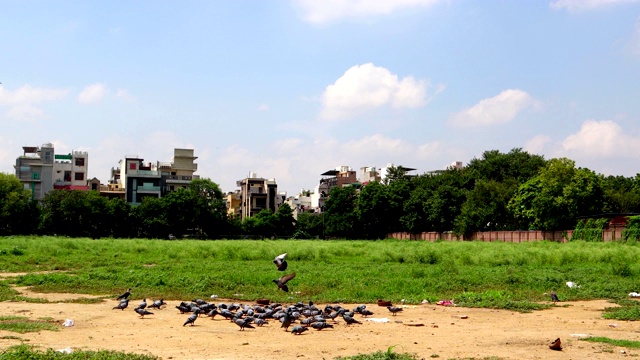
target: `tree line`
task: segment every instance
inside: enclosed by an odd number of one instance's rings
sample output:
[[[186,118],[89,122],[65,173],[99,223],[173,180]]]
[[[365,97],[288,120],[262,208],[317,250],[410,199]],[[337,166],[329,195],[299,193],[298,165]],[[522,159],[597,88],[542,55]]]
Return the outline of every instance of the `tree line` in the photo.
[[[314,238],[335,237],[339,238],[380,239],[392,232],[450,231],[458,235],[468,235],[478,231],[515,230],[572,230],[580,218],[606,213],[640,213],[640,177],[605,176],[585,168],[577,168],[574,161],[566,158],[545,159],[517,148],[505,153],[495,150],[487,151],[461,169],[451,168],[439,173],[407,176],[401,167],[390,169],[384,182],[371,182],[363,186],[352,185],[332,188],[323,213],[303,212],[294,219],[292,207],[282,204],[275,213],[265,210],[243,221],[226,213],[226,201],[218,185],[209,179],[195,179],[188,188],[172,192],[160,198],[147,198],[138,206],[131,206],[121,199],[107,199],[95,191],[78,191],[56,190],[49,192],[40,203],[31,200],[31,195],[13,175],[0,173],[0,235],[25,234],[58,235],[75,237],[154,238],[181,237],[187,235],[211,239],[241,237]]]

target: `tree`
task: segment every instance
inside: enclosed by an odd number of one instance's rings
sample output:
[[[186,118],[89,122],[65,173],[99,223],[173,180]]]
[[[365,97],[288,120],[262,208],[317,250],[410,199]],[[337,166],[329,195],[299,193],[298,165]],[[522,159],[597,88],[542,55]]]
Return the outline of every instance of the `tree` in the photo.
[[[0,173],[0,235],[25,234],[31,234],[37,232],[40,219],[39,209],[36,202],[31,199],[31,192],[23,188],[20,180],[13,175]]]
[[[329,196],[325,204],[325,234],[331,236],[348,238],[355,237],[359,232],[359,228],[357,219],[356,208],[357,196],[355,187],[349,186],[344,187],[335,187],[331,189]]]
[[[510,201],[508,206],[513,213],[521,228],[536,230],[556,230],[571,229],[575,227],[577,216],[598,214],[602,211],[604,200],[604,195],[599,177],[593,172],[587,169],[575,168],[575,162],[567,158],[551,159],[538,175],[521,185],[515,195]]]
[[[288,237],[294,233],[295,229],[295,219],[293,215],[293,211],[289,204],[285,203],[278,207],[275,215],[276,229],[278,235]]]
[[[295,234],[300,234],[300,238],[319,237],[323,236],[323,220],[324,214],[322,213],[303,212],[298,214],[296,224],[296,230]]]
[[[490,180],[484,180],[480,179],[475,181],[475,187],[467,193],[466,200],[463,204],[460,213],[455,220],[455,225],[454,232],[459,235],[463,235],[467,236],[477,231],[512,230],[517,229],[516,223],[511,212],[508,209],[508,203],[514,194],[518,186],[512,185],[516,182],[512,181],[501,182]]]
[[[356,212],[358,220],[362,227],[362,235],[366,238],[384,238],[390,230],[391,219],[390,218],[391,208],[389,192],[387,187],[378,182],[371,182],[362,188],[358,196]]]

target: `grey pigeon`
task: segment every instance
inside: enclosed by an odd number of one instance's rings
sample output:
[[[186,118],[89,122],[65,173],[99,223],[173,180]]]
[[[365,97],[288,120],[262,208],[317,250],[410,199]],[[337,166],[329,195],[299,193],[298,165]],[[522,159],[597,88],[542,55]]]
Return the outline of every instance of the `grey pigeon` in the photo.
[[[134,311],[140,315],[140,318],[144,318],[145,315],[153,315],[153,313],[143,308],[138,307],[138,308],[134,309],[136,310]]]
[[[331,324],[324,322],[316,322],[311,325],[314,329],[315,329],[319,331],[326,328],[331,328],[335,327]]]
[[[345,321],[347,325],[356,324],[361,324],[361,322],[357,320],[352,317],[345,314],[343,314],[343,318]]]
[[[239,318],[234,321],[240,328],[241,331],[244,331],[245,327],[246,328],[254,329],[256,327],[254,327],[250,324],[250,320],[246,319],[241,319]]]
[[[196,309],[193,313],[194,314],[190,315],[183,325],[184,326],[188,324],[189,324],[194,327],[194,323],[197,318],[198,318],[199,310],[200,309]]]
[[[153,308],[160,309],[162,305],[166,305],[166,304],[163,299],[162,299],[154,301],[150,306],[149,304],[149,308]]]
[[[284,328],[286,332],[287,330],[288,332],[288,327],[291,325],[294,320],[294,319],[289,313],[285,313],[285,316],[281,318],[281,328]]]
[[[282,291],[288,292],[289,290],[288,286],[285,284],[296,276],[295,271],[294,273],[288,274],[283,276],[278,279],[271,280],[278,286],[278,288],[284,290]]]
[[[128,307],[128,304],[129,300],[125,298],[126,299],[121,300],[119,304],[115,307],[112,309],[118,309],[123,310]]]
[[[136,309],[145,309],[147,306],[146,298],[145,297],[141,303],[140,303]]]
[[[551,291],[550,294],[551,298],[553,302],[558,302],[559,300],[556,293],[554,292],[556,291]]]
[[[303,332],[308,330],[308,328],[304,326],[294,326],[291,331],[291,333],[295,335],[299,335],[303,333]]]
[[[131,293],[131,288],[128,288],[127,291],[122,294],[115,299],[118,300],[128,299]]]
[[[401,307],[387,306],[387,308],[392,314],[394,317],[398,312],[402,312],[403,310],[403,308]]]
[[[273,262],[277,267],[278,270],[280,271],[284,271],[286,270],[288,265],[285,259],[287,253],[283,253],[283,254],[276,256]]]

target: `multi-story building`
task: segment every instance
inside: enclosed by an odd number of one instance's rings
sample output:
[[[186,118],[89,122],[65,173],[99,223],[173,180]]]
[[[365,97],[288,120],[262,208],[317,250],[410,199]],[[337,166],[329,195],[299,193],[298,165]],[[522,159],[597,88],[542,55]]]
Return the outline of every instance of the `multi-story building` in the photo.
[[[124,192],[126,201],[133,205],[139,205],[145,197],[160,197],[171,191],[175,191],[181,188],[187,187],[192,180],[200,177],[193,174],[197,169],[197,164],[193,162],[196,158],[193,149],[183,149],[175,148],[172,162],[167,162],[145,163],[143,159],[136,155],[128,155],[119,161],[119,167],[111,169],[111,177],[107,189],[100,192],[106,196]]]
[[[376,167],[363,167],[359,169],[362,171],[361,172],[360,177],[360,181],[363,186],[370,182],[381,181],[381,176],[379,171],[378,171]]]
[[[311,207],[318,209],[319,212],[323,212],[326,198],[329,196],[331,189],[337,186],[341,187],[345,185],[357,183],[356,172],[348,166],[339,166],[333,170],[329,170],[321,174],[322,178],[320,180],[319,184],[311,195]]]
[[[260,178],[252,171],[247,178],[237,181],[237,186],[240,187],[240,196],[241,200],[240,209],[240,214],[242,220],[255,215],[265,209],[269,209],[275,213],[278,209],[280,198],[277,191],[277,185],[275,179],[270,179]]]
[[[284,202],[290,206],[293,211],[293,216],[297,221],[298,214],[314,210],[312,206],[311,195],[311,191],[307,190],[302,190],[299,194],[287,198]]]
[[[227,211],[228,215],[233,216],[241,217],[242,211],[242,206],[241,208],[242,200],[241,190],[237,190],[232,192],[228,192],[226,198],[226,203]]]
[[[16,176],[23,184],[25,188],[31,190],[33,199],[38,200],[42,200],[47,193],[54,189],[62,189],[87,190],[88,166],[88,153],[83,151],[74,151],[70,154],[56,155],[53,144],[47,143],[40,147],[28,146],[23,147],[24,154],[16,159],[15,171]]]

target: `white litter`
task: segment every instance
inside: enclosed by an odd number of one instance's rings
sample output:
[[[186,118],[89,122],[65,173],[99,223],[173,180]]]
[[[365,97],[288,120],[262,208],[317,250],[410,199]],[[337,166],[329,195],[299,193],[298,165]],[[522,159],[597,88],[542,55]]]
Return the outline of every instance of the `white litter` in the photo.
[[[387,318],[366,318],[365,320],[378,323],[385,323],[389,322],[389,319]]]
[[[66,354],[70,354],[74,351],[73,350],[71,347],[67,347],[67,348],[57,350],[57,352],[63,353]]]
[[[634,292],[632,292],[627,296],[632,297],[640,297],[640,293]]]
[[[426,299],[422,300],[421,304],[427,304],[431,303],[427,300]]]
[[[214,294],[209,297],[214,299],[219,297],[218,296],[218,295]]]
[[[62,325],[66,327],[69,327],[74,325],[74,321],[71,319],[66,319]]]
[[[582,287],[574,282],[570,281],[569,281],[565,283],[567,284],[566,285],[570,288],[579,288]]]

